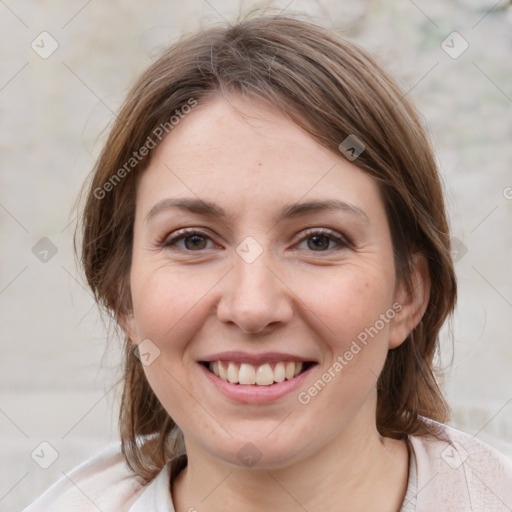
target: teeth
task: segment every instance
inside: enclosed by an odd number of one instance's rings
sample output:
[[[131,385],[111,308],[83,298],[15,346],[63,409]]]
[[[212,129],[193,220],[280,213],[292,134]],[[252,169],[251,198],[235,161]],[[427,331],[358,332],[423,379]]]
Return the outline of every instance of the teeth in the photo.
[[[287,380],[291,379],[294,377],[295,373],[295,363],[293,362],[288,362],[287,364],[286,362],[285,372],[285,376]]]
[[[243,363],[240,365],[240,369],[238,378],[238,382],[245,385],[256,384],[256,374],[255,369],[252,365]]]
[[[210,371],[223,380],[234,384],[267,386],[275,383],[279,383],[293,378],[299,374],[303,368],[303,362],[278,362],[273,365],[267,363],[257,366],[246,363],[238,363],[231,361],[228,362],[217,361],[209,363],[209,367]]]
[[[223,380],[227,381],[228,380],[228,376],[227,369],[226,369],[221,361],[218,361],[218,363],[219,377]],[[211,366],[214,363],[210,363],[210,369],[212,369]]]
[[[268,364],[264,364],[259,366],[256,373],[256,383],[259,385],[269,385],[273,383],[274,379],[274,375],[271,366]]]
[[[280,362],[278,362],[275,367],[274,370],[274,380],[279,383],[279,382],[283,382],[285,379],[285,367],[284,363]]]
[[[238,383],[239,373],[239,369],[235,363],[233,362],[229,362],[228,366],[227,375],[227,380],[231,383]]]

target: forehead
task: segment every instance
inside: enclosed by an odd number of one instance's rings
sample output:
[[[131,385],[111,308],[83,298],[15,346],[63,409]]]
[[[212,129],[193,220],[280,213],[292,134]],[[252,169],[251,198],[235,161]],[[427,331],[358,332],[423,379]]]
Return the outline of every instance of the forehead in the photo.
[[[308,133],[294,123],[277,109],[258,101],[239,98],[226,99],[218,96],[197,107],[177,124],[156,151],[150,165],[143,175],[137,193],[137,205],[147,211],[156,202],[171,194],[175,196],[195,196],[200,199],[231,203],[233,209],[259,205],[269,208],[302,199],[319,198],[342,199],[360,206],[371,205],[372,201],[380,201],[378,189],[373,179],[343,157],[335,154],[323,147]]]

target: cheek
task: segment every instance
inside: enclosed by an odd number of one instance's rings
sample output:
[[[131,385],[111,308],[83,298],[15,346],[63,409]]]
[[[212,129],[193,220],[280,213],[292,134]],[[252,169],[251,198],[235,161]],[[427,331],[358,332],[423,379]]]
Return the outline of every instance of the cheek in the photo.
[[[187,429],[187,425],[195,422],[199,424],[202,432],[214,434],[214,428],[205,418],[198,403],[190,393],[193,389],[188,374],[192,362],[190,354],[187,350],[189,340],[193,339],[197,332],[205,322],[211,305],[208,305],[209,292],[219,280],[210,274],[192,280],[190,272],[186,274],[163,265],[146,270],[134,265],[132,273],[132,290],[134,317],[134,327],[137,337],[137,342],[148,339],[158,347],[158,355],[152,363],[142,368],[151,387],[167,411],[172,411],[172,418],[181,427]]]
[[[303,294],[305,307],[310,310],[311,330],[319,334],[320,342],[327,357],[322,362],[322,373],[318,377],[322,382],[316,381],[312,387],[302,390],[301,404],[315,402],[313,408],[316,414],[328,414],[334,405],[339,411],[354,412],[365,402],[365,397],[375,389],[376,381],[382,370],[388,350],[389,330],[394,313],[392,309],[394,283],[387,273],[374,268],[350,267],[346,266],[338,275],[323,279],[308,279],[307,293]]]
[[[190,275],[184,275],[178,271],[168,268],[164,265],[158,266],[153,265],[145,267],[143,263],[132,267],[131,287],[135,322],[139,338],[150,338],[156,343],[161,342],[165,335],[172,336],[173,331],[183,328],[191,324],[189,317],[197,313],[194,306],[200,303],[201,298],[205,292],[205,283],[190,279]]]
[[[341,344],[340,349],[366,329],[372,326],[379,320],[380,316],[390,309],[393,299],[394,283],[388,274],[368,267],[348,266],[329,275],[316,279],[305,277],[304,282],[301,286],[303,292],[301,297],[307,307],[322,323],[328,339],[338,340],[335,345]],[[388,322],[386,328],[382,328],[379,323],[380,330],[386,333]]]
[[[326,338],[325,342],[330,344],[331,359],[326,361],[314,378],[298,391],[297,400],[301,408],[301,414],[305,419],[305,426],[308,426],[308,419],[316,424],[315,418],[332,418],[332,422],[323,426],[327,435],[335,437],[349,422],[358,417],[363,420],[364,428],[369,427],[368,418],[373,416],[376,405],[376,386],[387,356],[387,327],[373,337],[369,335],[362,341],[356,337],[361,333],[358,329],[353,329],[336,337]]]

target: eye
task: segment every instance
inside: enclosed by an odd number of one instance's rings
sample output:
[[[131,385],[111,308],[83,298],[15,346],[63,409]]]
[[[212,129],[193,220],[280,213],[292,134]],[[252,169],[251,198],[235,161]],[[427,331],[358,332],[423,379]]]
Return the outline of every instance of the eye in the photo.
[[[349,247],[350,243],[342,236],[334,231],[325,228],[321,229],[312,229],[303,233],[301,240],[297,247],[300,249],[317,252],[324,252]],[[165,248],[174,248],[189,252],[198,252],[207,249],[211,249],[214,245],[209,235],[201,231],[193,228],[179,230],[166,238],[160,245]]]
[[[340,235],[333,231],[326,229],[316,229],[307,231],[303,236],[298,248],[304,249],[304,247],[299,247],[305,243],[308,250],[318,252],[325,252],[337,248],[339,249],[349,247],[349,242]]]
[[[175,246],[182,250],[189,251],[198,251],[211,248],[213,244],[209,236],[202,232],[194,229],[183,229],[168,237],[163,241],[162,246],[167,247]]]

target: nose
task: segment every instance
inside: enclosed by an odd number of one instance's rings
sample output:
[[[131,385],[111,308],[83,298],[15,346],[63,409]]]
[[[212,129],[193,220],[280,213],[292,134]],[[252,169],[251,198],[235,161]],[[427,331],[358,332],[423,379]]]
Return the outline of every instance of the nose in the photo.
[[[292,319],[293,311],[291,297],[292,293],[277,273],[268,266],[268,261],[262,256],[252,263],[248,263],[238,256],[234,255],[234,267],[225,280],[222,294],[217,307],[217,317],[221,322],[236,326],[245,333],[262,333],[285,323]]]

